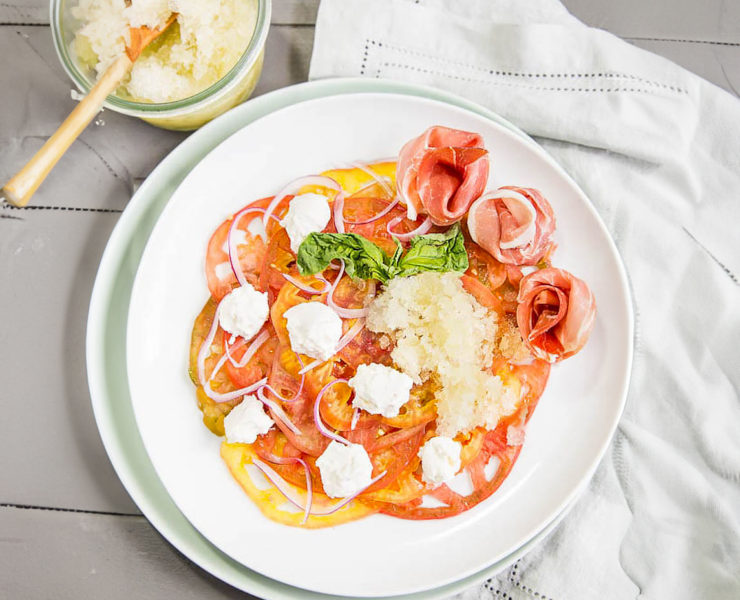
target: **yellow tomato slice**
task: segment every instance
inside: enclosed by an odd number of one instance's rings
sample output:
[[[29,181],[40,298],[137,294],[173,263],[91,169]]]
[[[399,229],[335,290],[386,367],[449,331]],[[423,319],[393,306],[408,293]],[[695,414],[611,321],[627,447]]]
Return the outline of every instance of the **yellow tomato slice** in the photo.
[[[287,525],[312,529],[332,526],[363,518],[378,511],[357,501],[352,501],[331,515],[310,515],[306,523],[302,524],[304,516],[302,512],[295,512],[281,507],[289,502],[275,486],[262,489],[257,485],[246,467],[253,462],[256,455],[251,445],[245,444],[230,444],[223,442],[221,448],[221,455],[232,475],[265,516],[274,521]],[[313,507],[318,510],[327,509],[341,500],[332,499],[316,491],[313,495]],[[305,504],[307,492],[286,482],[285,485],[290,487]]]
[[[346,196],[351,196],[374,181],[371,175],[359,168],[348,168],[344,169],[334,169],[323,172],[321,175],[329,177],[337,181],[343,189]],[[383,162],[366,165],[366,168],[374,172],[380,178],[384,177],[390,179],[389,186],[393,189],[396,184],[396,162]],[[301,193],[311,192],[322,193],[325,188],[318,186],[307,186],[301,189]]]

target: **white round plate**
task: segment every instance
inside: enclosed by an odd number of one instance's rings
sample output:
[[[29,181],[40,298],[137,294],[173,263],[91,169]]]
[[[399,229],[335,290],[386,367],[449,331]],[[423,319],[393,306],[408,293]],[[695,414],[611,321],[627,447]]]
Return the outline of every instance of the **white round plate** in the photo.
[[[625,274],[615,248],[603,224],[579,188],[540,147],[480,115],[437,101],[401,95],[366,93],[321,98],[287,107],[253,122],[224,141],[193,169],[172,197],[152,233],[140,263],[131,298],[127,335],[127,363],[132,402],[144,445],[165,488],[188,520],[219,549],[253,570],[296,587],[342,596],[377,596],[410,593],[442,586],[485,568],[523,545],[561,512],[593,472],[607,446],[623,408],[631,364],[632,314]],[[405,521],[379,515],[333,528],[303,531],[267,520],[231,477],[219,456],[220,441],[203,426],[186,368],[191,325],[208,296],[203,267],[207,240],[222,220],[249,201],[273,194],[290,180],[352,161],[367,161],[396,154],[403,143],[434,124],[481,132],[493,159],[489,187],[519,185],[539,188],[552,203],[558,223],[555,263],[589,282],[598,303],[598,316],[590,342],[581,353],[553,369],[548,387],[529,424],[526,443],[510,476],[491,498],[461,516],[439,521]]]

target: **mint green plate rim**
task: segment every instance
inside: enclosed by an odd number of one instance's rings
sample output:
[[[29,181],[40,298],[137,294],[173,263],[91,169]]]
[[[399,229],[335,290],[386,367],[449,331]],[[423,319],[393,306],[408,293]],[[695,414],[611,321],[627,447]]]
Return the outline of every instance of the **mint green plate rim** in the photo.
[[[164,206],[190,170],[222,141],[241,128],[267,114],[296,103],[321,97],[364,92],[403,94],[435,99],[475,112],[513,131],[536,145],[524,132],[489,110],[449,93],[428,87],[384,80],[348,78],[322,80],[290,86],[253,99],[231,110],[194,133],[176,148],[156,167],[134,195],[116,225],[103,254],[92,293],[87,325],[86,348],[88,382],[94,415],[105,449],[117,474],[133,500],[152,525],[178,550],[208,572],[239,589],[269,600],[324,599],[338,597],[301,589],[266,577],[235,561],[217,549],[193,527],[176,506],[158,478],[146,452],[135,422],[126,375],[126,324],[132,286],[141,257],[150,234]],[[523,556],[555,527],[574,503],[575,498],[557,517],[515,552],[479,572],[447,585],[422,592],[393,596],[397,600],[430,600],[447,597],[483,581],[499,572]]]

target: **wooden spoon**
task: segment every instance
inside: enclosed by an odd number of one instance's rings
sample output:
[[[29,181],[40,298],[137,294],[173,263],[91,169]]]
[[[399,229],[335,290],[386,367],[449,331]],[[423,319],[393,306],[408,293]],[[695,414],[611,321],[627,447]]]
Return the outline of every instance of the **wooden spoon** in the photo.
[[[100,110],[107,96],[115,90],[147,45],[167,29],[176,20],[177,14],[173,12],[162,27],[151,29],[145,26],[134,28],[129,28],[130,42],[124,53],[111,64],[96,83],[55,132],[34,156],[0,191],[0,203],[3,197],[11,204],[21,207],[26,205],[33,194],[54,166],[69,147]]]

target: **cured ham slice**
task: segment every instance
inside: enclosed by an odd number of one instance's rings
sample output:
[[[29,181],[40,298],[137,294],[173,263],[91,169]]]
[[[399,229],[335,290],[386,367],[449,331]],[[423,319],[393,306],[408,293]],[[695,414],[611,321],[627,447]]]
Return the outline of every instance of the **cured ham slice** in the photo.
[[[467,222],[472,239],[502,263],[513,265],[534,265],[553,249],[554,244],[551,239],[556,224],[553,210],[549,203],[537,189],[511,186],[502,188],[484,195],[474,202],[469,211]]]
[[[489,152],[483,148],[483,137],[478,134],[434,125],[421,135],[406,143],[400,151],[397,169],[397,178],[400,194],[406,205],[409,219],[416,220],[419,214],[428,214],[435,225],[446,226],[462,219],[470,206],[484,191],[489,175]]]
[[[596,311],[595,299],[587,284],[567,271],[556,268],[546,268],[531,273],[522,279],[518,295],[518,303],[516,315],[518,327],[525,342],[535,356],[551,362],[557,362],[576,354],[586,343],[594,324]]]

